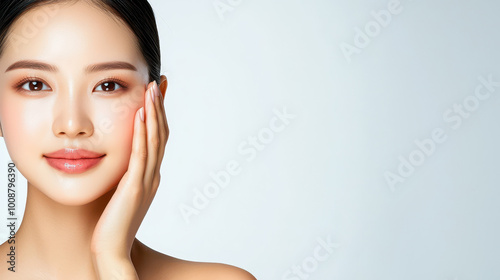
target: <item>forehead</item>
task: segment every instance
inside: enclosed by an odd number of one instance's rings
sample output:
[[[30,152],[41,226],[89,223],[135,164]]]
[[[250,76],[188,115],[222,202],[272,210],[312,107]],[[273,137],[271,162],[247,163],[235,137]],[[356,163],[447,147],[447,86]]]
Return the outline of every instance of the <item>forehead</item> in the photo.
[[[87,3],[87,1],[77,1],[64,3],[44,5],[33,9],[24,14],[12,25],[6,41],[4,52],[2,56],[2,65],[4,66],[10,62],[26,59],[42,60],[55,64],[61,69],[78,67],[82,68],[88,64],[106,61],[126,61],[136,65],[139,71],[144,70],[145,62],[139,50],[135,35],[125,23],[111,14],[92,4]]]

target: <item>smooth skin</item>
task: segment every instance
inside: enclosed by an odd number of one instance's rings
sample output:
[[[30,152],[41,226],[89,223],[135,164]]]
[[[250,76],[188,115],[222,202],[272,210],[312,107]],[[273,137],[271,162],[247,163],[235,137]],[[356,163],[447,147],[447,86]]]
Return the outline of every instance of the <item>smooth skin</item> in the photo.
[[[7,256],[13,244],[3,243],[0,247],[0,279],[115,279],[226,280],[251,280],[256,278],[244,270],[230,265],[186,261],[157,252],[139,241],[135,236],[154,198],[160,183],[160,168],[169,134],[164,104],[164,99],[168,84],[166,76],[161,76],[160,85],[149,83],[147,65],[136,45],[134,35],[124,23],[84,0],[38,7],[25,14],[13,25],[0,61],[0,117],[1,133],[11,157],[19,170],[28,180],[27,200],[23,221],[15,236],[16,256],[16,273],[8,270]],[[66,174],[49,166],[42,155],[66,147],[78,147],[107,154],[99,165],[81,174]],[[112,61],[122,61],[134,66],[134,70],[128,69],[89,67]],[[25,65],[12,69],[15,62],[29,59],[52,67]],[[32,25],[41,12],[50,15],[49,21]],[[27,36],[25,30],[37,30]],[[113,84],[118,79],[123,84]]]

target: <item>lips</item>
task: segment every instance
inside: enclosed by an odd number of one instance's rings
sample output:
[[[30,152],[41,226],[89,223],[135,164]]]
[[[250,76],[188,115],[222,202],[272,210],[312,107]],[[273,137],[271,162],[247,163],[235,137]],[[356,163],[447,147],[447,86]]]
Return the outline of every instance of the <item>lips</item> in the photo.
[[[73,149],[67,148],[43,155],[47,161],[49,165],[58,170],[71,174],[75,174],[82,173],[92,168],[102,161],[105,156],[105,154],[95,152],[82,149]]]

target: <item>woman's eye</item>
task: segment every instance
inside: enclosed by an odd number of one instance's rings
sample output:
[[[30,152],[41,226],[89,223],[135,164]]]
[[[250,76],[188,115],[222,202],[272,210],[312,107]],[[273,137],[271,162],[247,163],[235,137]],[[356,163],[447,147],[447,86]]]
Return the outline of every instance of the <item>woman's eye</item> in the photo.
[[[95,90],[97,91],[101,91],[110,92],[115,91],[122,88],[118,83],[110,81],[100,84]]]
[[[51,88],[46,85],[42,82],[33,80],[34,81],[29,81],[22,85],[22,88],[27,91],[42,91],[51,90]]]

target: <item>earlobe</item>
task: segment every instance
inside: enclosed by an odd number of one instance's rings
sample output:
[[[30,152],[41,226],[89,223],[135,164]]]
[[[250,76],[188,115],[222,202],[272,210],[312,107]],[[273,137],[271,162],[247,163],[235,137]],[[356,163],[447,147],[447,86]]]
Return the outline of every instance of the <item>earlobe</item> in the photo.
[[[160,83],[159,87],[163,97],[164,99],[168,85],[167,77],[165,75],[161,75],[160,82]]]

